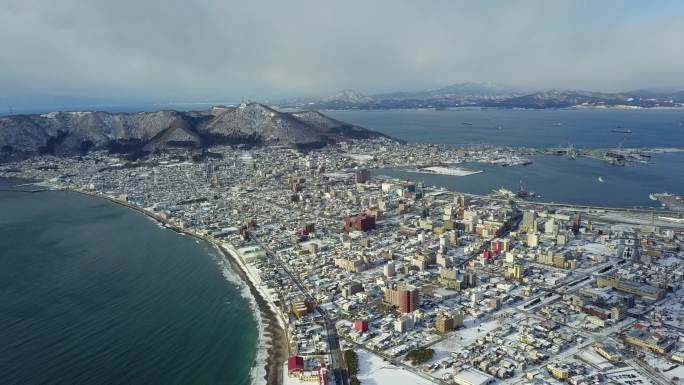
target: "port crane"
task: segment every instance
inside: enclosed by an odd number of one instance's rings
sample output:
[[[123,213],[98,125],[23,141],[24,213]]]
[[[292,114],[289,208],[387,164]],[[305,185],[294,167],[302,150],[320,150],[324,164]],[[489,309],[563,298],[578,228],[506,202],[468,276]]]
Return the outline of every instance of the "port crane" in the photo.
[[[563,154],[569,159],[575,159],[577,155],[573,145],[574,144],[570,143],[565,147],[564,148],[563,143],[560,143],[558,147],[558,154]]]

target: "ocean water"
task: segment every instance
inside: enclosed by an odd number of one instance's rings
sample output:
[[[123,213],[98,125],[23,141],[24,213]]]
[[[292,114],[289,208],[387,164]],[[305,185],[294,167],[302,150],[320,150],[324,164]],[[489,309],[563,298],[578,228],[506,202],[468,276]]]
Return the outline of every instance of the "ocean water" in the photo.
[[[208,244],[163,228],[143,215],[109,202],[72,193],[58,192],[29,193],[0,192],[0,384],[161,384],[248,384],[257,348],[257,326],[249,300],[238,283],[227,280],[222,270],[227,268],[216,250]],[[0,179],[0,188],[5,188],[13,182]]]
[[[532,156],[533,164],[526,166],[507,167],[485,164],[467,164],[459,165],[472,169],[483,170],[484,172],[466,176],[457,176],[417,173],[398,168],[371,170],[374,176],[381,175],[423,182],[427,185],[445,187],[451,190],[476,194],[489,194],[494,190],[502,187],[515,192],[519,190],[520,179],[522,180],[524,189],[541,195],[534,199],[538,201],[609,207],[636,207],[659,208],[661,203],[649,199],[649,193],[666,191],[684,193],[684,152],[659,155],[648,164],[637,164],[623,167],[613,166],[602,161],[586,158],[571,160],[564,157],[552,156]]]
[[[473,144],[484,144],[546,148],[571,145],[584,148],[637,147],[673,147],[684,148],[684,109],[622,110],[538,110],[458,109],[442,111],[420,110],[358,111],[327,111],[335,118],[370,128],[407,141],[458,145]],[[541,194],[540,201],[615,207],[659,207],[659,203],[648,199],[649,193],[665,191],[684,195],[684,153],[654,154],[649,163],[624,166],[613,166],[599,160],[584,158],[574,160],[551,156],[535,156],[533,165],[510,167],[476,164],[470,166],[485,172],[463,177],[427,174],[408,173],[401,169],[375,169],[374,174],[409,179],[468,193],[485,194],[502,187],[515,191],[519,190],[519,179],[523,180],[525,189]],[[632,131],[631,135],[610,132],[618,126]],[[603,183],[597,180],[602,177]]]
[[[539,147],[543,148],[573,145],[582,148],[600,148],[615,147],[622,142],[622,147],[684,147],[684,109],[652,109],[630,110],[604,109],[515,110],[497,109],[455,109],[439,111],[432,110],[324,111],[330,116],[412,142],[455,144],[488,144],[502,146]],[[612,133],[617,128],[633,130],[631,134]]]

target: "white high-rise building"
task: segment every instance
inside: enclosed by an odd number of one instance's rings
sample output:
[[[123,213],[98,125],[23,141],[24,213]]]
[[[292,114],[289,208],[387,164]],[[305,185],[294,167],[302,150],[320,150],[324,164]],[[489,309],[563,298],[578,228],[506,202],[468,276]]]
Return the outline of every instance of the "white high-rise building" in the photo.
[[[554,219],[550,217],[545,223],[544,228],[545,234],[550,235],[554,235],[557,231],[557,227]]]
[[[392,277],[396,275],[395,265],[393,261],[389,261],[384,267],[383,273],[384,271],[384,276],[388,278]]]
[[[413,328],[414,324],[413,318],[409,315],[404,315],[394,321],[394,330],[400,333],[403,333]]]

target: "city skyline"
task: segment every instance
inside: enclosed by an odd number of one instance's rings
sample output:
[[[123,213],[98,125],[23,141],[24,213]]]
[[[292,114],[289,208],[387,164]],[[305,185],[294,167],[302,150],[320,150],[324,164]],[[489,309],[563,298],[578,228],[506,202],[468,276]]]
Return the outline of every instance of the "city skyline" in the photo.
[[[0,4],[0,27],[5,55],[0,58],[0,371],[6,384],[38,384],[411,385],[684,385],[684,82],[683,1],[498,0],[380,0],[367,2],[183,0],[3,0]]]

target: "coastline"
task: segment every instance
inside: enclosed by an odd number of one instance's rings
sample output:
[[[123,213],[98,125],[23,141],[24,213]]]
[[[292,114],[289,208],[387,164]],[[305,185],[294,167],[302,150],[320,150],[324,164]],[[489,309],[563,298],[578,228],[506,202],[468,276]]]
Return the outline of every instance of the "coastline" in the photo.
[[[473,175],[485,172],[482,170],[467,169],[462,167],[451,167],[433,166],[421,168],[413,169],[409,169],[406,171],[412,173],[429,174],[440,175],[455,176],[460,177]]]
[[[60,189],[56,190],[76,193],[106,200],[141,213],[163,225],[168,229],[207,242],[219,250],[224,261],[228,263],[248,289],[256,305],[255,318],[263,317],[262,323],[257,319],[257,326],[264,329],[258,331],[257,347],[266,346],[267,355],[263,364],[265,373],[264,378],[252,378],[252,384],[283,385],[281,366],[289,357],[289,339],[280,316],[277,312],[277,308],[257,286],[237,251],[226,248],[224,244],[210,238],[181,228],[161,217],[142,208],[114,198],[104,194],[71,189]],[[258,348],[253,362],[252,369],[258,368]]]
[[[259,326],[263,328],[259,333],[260,344],[264,343],[267,338],[271,340],[267,348],[267,356],[264,363],[266,385],[283,385],[282,372],[280,368],[287,359],[289,355],[289,340],[286,331],[281,324],[280,317],[276,312],[275,307],[259,289],[247,270],[242,261],[236,260],[241,257],[236,253],[231,252],[221,245],[214,244],[220,251],[223,257],[230,265],[249,289],[250,293],[255,301],[256,305],[261,317],[263,317],[263,322],[259,322]],[[255,360],[255,368],[258,364],[258,351]],[[254,378],[253,380],[258,383],[258,379]]]

